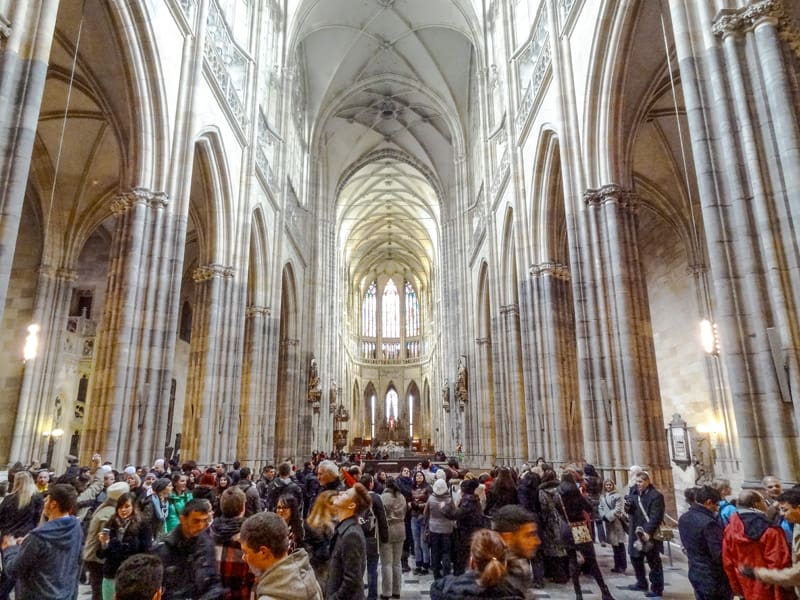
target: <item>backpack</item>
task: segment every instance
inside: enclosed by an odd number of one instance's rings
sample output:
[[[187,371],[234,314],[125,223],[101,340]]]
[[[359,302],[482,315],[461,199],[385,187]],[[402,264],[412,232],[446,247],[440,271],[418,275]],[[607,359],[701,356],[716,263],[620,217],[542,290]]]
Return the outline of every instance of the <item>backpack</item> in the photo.
[[[359,522],[366,538],[374,538],[376,534],[377,519],[373,511],[372,505],[370,508],[359,516]]]

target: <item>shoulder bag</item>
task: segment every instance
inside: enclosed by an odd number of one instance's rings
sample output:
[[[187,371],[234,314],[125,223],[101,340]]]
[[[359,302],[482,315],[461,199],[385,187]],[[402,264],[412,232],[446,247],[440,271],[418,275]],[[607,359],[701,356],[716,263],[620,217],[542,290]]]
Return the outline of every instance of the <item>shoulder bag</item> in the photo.
[[[585,520],[573,522],[570,522],[565,510],[562,497],[558,494],[560,508],[565,520],[561,528],[561,539],[562,543],[568,546],[578,545],[593,542],[588,524]]]

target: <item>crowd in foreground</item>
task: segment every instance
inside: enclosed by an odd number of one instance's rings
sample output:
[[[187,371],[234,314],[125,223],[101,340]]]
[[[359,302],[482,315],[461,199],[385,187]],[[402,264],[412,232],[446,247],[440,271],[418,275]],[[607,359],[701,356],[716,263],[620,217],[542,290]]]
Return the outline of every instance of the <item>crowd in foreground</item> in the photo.
[[[363,472],[357,459],[339,464],[318,454],[298,469],[290,462],[265,466],[258,478],[246,467],[221,463],[201,469],[194,463],[170,464],[159,458],[150,468],[129,465],[118,471],[95,454],[90,467],[80,468],[73,459],[67,471],[56,478],[46,469],[28,470],[17,464],[9,472],[10,492],[0,502],[3,570],[0,582],[0,599],[39,600],[76,598],[80,579],[91,586],[92,600],[183,600],[316,599],[345,600],[401,598],[404,574],[433,575],[430,593],[432,600],[477,598],[524,599],[552,583],[572,583],[576,599],[582,598],[581,574],[592,576],[604,600],[614,599],[595,557],[596,543],[613,548],[615,573],[627,573],[629,559],[635,581],[626,587],[652,599],[663,596],[664,499],[645,470],[634,466],[623,492],[610,480],[602,481],[593,465],[569,465],[557,471],[543,459],[517,470],[505,467],[477,475],[462,469],[454,459],[440,467],[425,461],[392,477],[383,472]],[[760,490],[743,490],[733,502],[729,481],[722,480],[686,491],[690,509],[679,518],[680,539],[689,561],[689,578],[698,600],[755,600],[800,598],[792,588],[800,581],[800,488],[784,491],[778,479],[766,476]]]

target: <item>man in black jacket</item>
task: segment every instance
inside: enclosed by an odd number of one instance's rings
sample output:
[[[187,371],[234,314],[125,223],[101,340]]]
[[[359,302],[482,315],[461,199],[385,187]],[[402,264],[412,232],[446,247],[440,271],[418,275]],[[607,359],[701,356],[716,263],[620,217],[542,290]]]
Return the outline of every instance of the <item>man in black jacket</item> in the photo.
[[[724,529],[717,516],[719,508],[720,492],[708,485],[695,489],[695,503],[680,518],[678,522],[680,537],[688,557],[689,567],[689,579],[694,589],[697,600],[731,600],[732,594],[723,566],[722,551]]]
[[[205,499],[193,499],[186,504],[179,517],[180,525],[173,530],[155,547],[154,552],[161,560],[164,566],[164,587],[163,600],[222,600],[224,593],[218,571],[213,541],[206,531],[211,521],[212,511],[211,503]]]
[[[364,600],[363,578],[366,567],[366,543],[364,533],[357,516],[363,513],[371,506],[371,500],[367,490],[361,483],[355,483],[352,488],[341,492],[333,501],[334,510],[339,520],[332,542],[332,553],[330,561],[330,574],[327,586],[326,600]]]
[[[635,478],[635,483],[625,500],[625,511],[630,515],[629,538],[629,551],[637,582],[627,589],[646,591],[645,597],[660,598],[664,587],[663,568],[660,557],[663,547],[663,542],[654,539],[654,535],[661,525],[665,512],[664,496],[652,484],[649,474],[645,471],[640,471]],[[646,559],[649,567],[650,590],[649,592],[644,563]]]

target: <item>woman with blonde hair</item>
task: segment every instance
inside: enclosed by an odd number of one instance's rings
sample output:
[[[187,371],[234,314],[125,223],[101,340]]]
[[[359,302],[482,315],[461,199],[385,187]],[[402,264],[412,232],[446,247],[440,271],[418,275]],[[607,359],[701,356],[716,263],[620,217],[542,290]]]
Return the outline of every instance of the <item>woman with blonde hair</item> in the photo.
[[[303,544],[310,558],[310,563],[315,573],[318,583],[322,589],[326,589],[328,577],[328,571],[331,554],[331,543],[334,533],[334,514],[333,499],[338,495],[337,491],[327,490],[319,493],[305,521]]]
[[[6,536],[11,536],[18,538],[26,535],[37,526],[43,507],[43,500],[30,473],[26,471],[18,471],[14,476],[14,482],[11,494],[7,495],[0,506],[0,539]],[[11,591],[14,587],[14,580],[3,573],[0,585],[0,600],[7,600]]]
[[[470,547],[469,570],[459,576],[449,575],[436,581],[431,585],[430,596],[432,600],[463,600],[480,598],[498,600],[514,600],[523,599],[524,595],[506,581],[507,565],[507,547],[498,533],[487,529],[480,529],[473,534]]]

